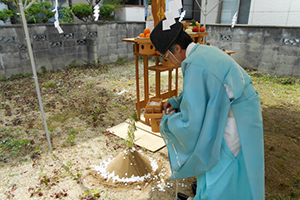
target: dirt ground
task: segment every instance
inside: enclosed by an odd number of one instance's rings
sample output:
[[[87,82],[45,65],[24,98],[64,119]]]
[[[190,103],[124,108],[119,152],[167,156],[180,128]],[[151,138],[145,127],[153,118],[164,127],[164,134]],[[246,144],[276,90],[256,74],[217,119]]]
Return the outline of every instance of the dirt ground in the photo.
[[[0,81],[1,90],[0,103],[0,135],[1,139],[0,166],[0,199],[102,199],[173,200],[177,189],[174,185],[178,185],[178,191],[192,196],[191,184],[196,178],[190,178],[176,182],[169,179],[170,173],[167,148],[163,148],[155,153],[148,151],[142,147],[134,146],[146,156],[155,160],[160,168],[148,180],[136,183],[113,183],[102,178],[95,172],[94,167],[99,165],[109,158],[113,158],[126,149],[126,143],[120,138],[109,133],[106,129],[121,123],[130,117],[135,110],[136,92],[134,63],[120,60],[119,64],[101,66],[73,63],[68,66],[67,70],[59,72],[47,72],[39,74],[39,81],[53,152],[50,153],[39,108],[33,78],[27,77],[11,80]],[[262,75],[256,72],[249,72],[253,77],[253,83],[261,98],[264,122],[266,181],[266,199],[272,200],[283,199],[300,199],[300,97],[299,79],[291,79],[297,82],[289,86],[275,83],[284,80]],[[154,76],[153,72],[150,76],[150,95],[155,95]],[[167,74],[162,74],[162,90],[167,90]],[[180,73],[179,86],[183,85]],[[143,85],[142,78],[139,84]]]

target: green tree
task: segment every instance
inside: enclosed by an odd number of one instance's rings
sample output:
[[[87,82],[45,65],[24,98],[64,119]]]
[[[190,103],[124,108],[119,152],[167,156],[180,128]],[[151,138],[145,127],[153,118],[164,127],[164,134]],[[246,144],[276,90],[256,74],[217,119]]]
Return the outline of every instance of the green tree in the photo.
[[[62,18],[59,19],[59,22],[62,23],[70,23],[74,22],[73,18],[72,17],[72,12],[70,8],[71,7],[64,7],[60,9],[59,8],[59,12],[62,14]]]
[[[14,11],[12,12],[16,13],[17,8],[16,4],[17,6],[17,1],[13,0],[0,0],[0,3],[2,3],[6,5],[8,9],[9,10]],[[17,15],[15,14],[11,16],[10,19],[10,20],[12,24],[16,24],[19,23],[19,20]]]
[[[53,17],[55,13],[51,11],[52,4],[48,2],[40,2],[38,3],[32,0],[33,1],[28,0],[30,1],[22,1],[23,3],[24,10],[27,23],[46,23],[49,19]],[[2,18],[6,20],[5,18],[9,16],[11,19],[12,24],[19,23],[20,23],[19,17],[21,17],[15,13],[19,13],[18,8],[18,1],[16,0],[0,0],[0,2],[6,4],[9,8],[4,15],[2,12]],[[10,14],[13,13],[12,15]]]
[[[113,5],[106,4],[100,7],[100,14],[103,19],[106,20],[111,18],[111,15],[115,8]]]
[[[46,23],[49,19],[53,17],[55,13],[53,11],[52,13],[51,7],[52,7],[51,3],[47,2],[42,2],[38,3],[33,3],[30,7],[25,10],[25,16],[28,24],[29,23],[35,23],[33,24],[40,23]]]
[[[125,0],[103,0],[102,3],[104,5],[108,4],[111,5],[117,6],[123,4],[127,2],[127,0],[123,1]]]
[[[2,9],[4,10],[0,11],[0,20],[2,20],[5,24],[6,22],[6,21],[12,17],[15,13],[14,11],[6,9]]]
[[[86,3],[81,3],[73,5],[72,9],[72,13],[79,19],[85,22],[89,21],[87,20],[93,21],[93,8],[91,7]]]

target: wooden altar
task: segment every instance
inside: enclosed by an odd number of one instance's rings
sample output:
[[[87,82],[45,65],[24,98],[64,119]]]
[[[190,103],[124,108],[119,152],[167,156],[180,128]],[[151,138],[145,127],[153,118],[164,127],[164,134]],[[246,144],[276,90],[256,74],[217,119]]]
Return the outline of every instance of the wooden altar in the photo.
[[[156,98],[160,98],[164,100],[178,95],[178,68],[169,61],[165,61],[163,57],[161,62],[159,62],[161,54],[157,51],[155,49],[149,38],[125,38],[121,41],[133,43],[133,52],[135,56],[136,82],[136,93],[137,99],[136,108],[139,121],[144,123],[150,126],[149,118],[143,118],[142,115],[143,115],[142,111],[146,106],[147,102],[151,99]],[[154,27],[165,17],[165,10],[166,4],[165,0],[160,1],[152,1],[152,13],[154,20]],[[149,71],[155,71],[155,96],[150,97],[149,92]],[[140,89],[139,70],[139,57],[143,57],[143,71],[144,87],[143,94],[142,95]],[[167,92],[162,93],[161,88],[161,72],[168,72],[168,88]],[[196,43],[204,44],[204,38],[209,33],[203,32],[189,34]],[[149,57],[155,57],[155,63],[153,66],[149,66]],[[172,80],[172,74],[175,70],[175,79],[176,80]],[[172,82],[175,81],[175,88],[172,87]],[[142,100],[141,95],[144,97]],[[161,113],[160,117],[163,115]]]
[[[143,113],[142,114],[142,109],[144,109],[149,99],[157,98],[161,98],[163,100],[170,98],[178,95],[178,68],[169,61],[165,61],[163,57],[161,63],[159,62],[161,54],[157,51],[155,49],[149,38],[125,38],[121,41],[133,43],[133,52],[135,56],[136,83],[136,93],[137,99],[136,108],[138,117],[140,121],[150,126],[149,118],[145,118],[141,117]],[[150,97],[149,92],[149,71],[155,71],[155,96]],[[143,66],[144,92],[145,93],[141,94],[140,82],[139,77],[139,63],[138,61],[139,57],[143,57]],[[168,72],[168,88],[167,92],[162,93],[161,88],[161,72]],[[208,33],[204,33],[198,32],[200,33],[194,33],[190,35],[193,38],[194,42],[198,42],[202,45],[204,41],[204,37],[208,35]],[[155,57],[155,63],[153,66],[149,66],[149,57]],[[175,80],[172,80],[172,74],[175,70]],[[172,87],[172,81],[176,82],[175,83],[175,88]],[[141,95],[143,95],[143,99],[142,100]]]

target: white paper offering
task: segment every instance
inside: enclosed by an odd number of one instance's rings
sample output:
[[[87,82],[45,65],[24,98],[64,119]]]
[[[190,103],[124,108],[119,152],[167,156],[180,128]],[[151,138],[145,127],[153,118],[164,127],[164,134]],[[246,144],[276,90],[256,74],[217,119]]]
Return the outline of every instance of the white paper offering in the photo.
[[[152,101],[151,102],[150,100],[149,105],[160,105],[160,102]]]
[[[175,18],[179,18],[180,16],[179,11],[182,7],[182,3],[181,0],[174,0],[168,3],[168,8],[169,8],[167,12],[165,12],[166,20],[163,21],[162,27],[163,31],[171,29],[170,27],[174,24],[176,23]]]

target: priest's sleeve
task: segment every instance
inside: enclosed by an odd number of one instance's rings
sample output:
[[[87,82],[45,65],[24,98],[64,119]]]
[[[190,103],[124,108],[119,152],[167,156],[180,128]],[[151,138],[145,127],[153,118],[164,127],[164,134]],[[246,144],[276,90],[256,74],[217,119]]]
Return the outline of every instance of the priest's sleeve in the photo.
[[[217,164],[220,158],[220,150],[226,123],[230,106],[230,102],[226,93],[225,87],[223,85],[222,80],[220,80],[210,71],[199,65],[190,65],[186,70],[184,76],[182,99],[180,105],[180,112],[169,115],[164,115],[161,121],[160,127],[160,131],[168,149],[170,162],[172,173],[171,179],[181,179],[200,175],[208,171]]]

